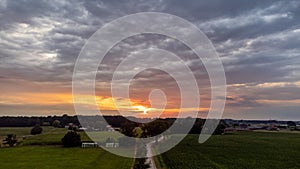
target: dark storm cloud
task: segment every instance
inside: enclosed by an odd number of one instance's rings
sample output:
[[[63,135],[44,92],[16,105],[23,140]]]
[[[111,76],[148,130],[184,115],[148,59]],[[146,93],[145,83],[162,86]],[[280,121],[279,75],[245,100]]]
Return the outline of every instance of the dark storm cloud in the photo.
[[[217,0],[206,1],[202,0],[201,1],[197,0],[192,0],[188,3],[184,1],[177,1],[167,0],[165,10],[171,13],[185,17],[197,20],[203,21],[221,17],[232,17],[240,15],[243,13],[250,11],[251,9],[258,8],[262,8],[270,5],[275,2],[270,0],[264,1],[254,0],[250,2],[250,1],[228,0],[229,1]]]
[[[51,12],[58,12],[56,11],[55,11],[55,7],[50,3],[46,3],[50,1],[42,1],[44,0],[38,1],[33,0],[23,1],[24,0],[18,1],[9,1],[3,0],[1,3],[1,8],[0,6],[1,11],[0,20],[0,28],[7,29],[12,28],[14,27],[13,23],[24,23],[33,24],[32,18],[39,16],[42,16],[47,15]]]
[[[299,2],[295,1],[266,1],[258,3],[256,4],[260,4],[252,8],[248,8],[234,15],[227,15],[225,14],[231,10],[223,11],[221,10],[224,14],[202,22],[199,22],[200,28],[204,29],[210,38],[216,43],[224,41],[228,39],[235,39],[235,40],[247,38],[253,38],[262,35],[276,33],[298,25],[297,22],[299,22]],[[233,1],[229,1],[228,5],[235,6],[243,6],[244,2],[240,1],[232,4],[229,3]],[[243,8],[235,7],[238,9],[242,9]],[[249,7],[252,5],[246,5]]]
[[[60,71],[60,67],[55,67],[58,63],[62,64],[71,63],[66,67],[70,70],[87,38],[100,27],[104,23],[123,15],[143,11],[160,11],[183,16],[192,21],[206,32],[216,45],[218,51],[223,55],[230,55],[232,51],[243,48],[248,39],[259,37],[286,30],[295,27],[299,18],[297,13],[299,13],[297,1],[262,1],[245,2],[237,1],[191,1],[188,3],[181,1],[125,1],[122,3],[118,1],[100,1],[66,2],[55,1],[49,2],[37,1],[6,1],[5,5],[2,5],[1,26],[6,25],[10,25],[12,29],[5,29],[10,33],[17,26],[16,23],[27,23],[41,27],[49,25],[52,22],[57,22],[53,28],[43,33],[44,37],[42,39],[43,45],[40,47],[57,53],[56,63],[51,67],[56,71]],[[250,56],[251,58],[243,57],[249,53],[241,53],[236,57],[240,57],[233,64],[247,69],[237,69],[236,71],[244,72],[246,70],[253,69],[252,65],[259,62],[268,63],[272,60],[277,61],[276,56]],[[295,49],[297,44],[293,39],[289,39],[276,46],[270,41],[257,42],[249,54],[255,50],[263,50],[267,47],[272,48]],[[12,40],[8,43],[3,44],[4,48],[19,50],[30,47],[24,44],[31,44],[40,39],[34,39],[28,38],[20,41],[23,45],[19,48],[15,46],[19,41]],[[186,50],[173,45],[168,45],[166,49],[180,52]],[[232,44],[223,49],[218,48],[228,39],[232,40]],[[280,76],[283,75],[276,71],[268,68],[269,72],[274,72]],[[127,41],[129,46],[135,46],[138,44]],[[1,55],[1,57],[10,56],[10,52]],[[154,39],[151,44],[159,44]],[[38,20],[35,18],[44,18],[44,20]],[[5,36],[1,39],[9,38],[9,36]],[[269,22],[265,21],[269,16]],[[120,53],[125,52],[121,49]],[[138,39],[134,39],[138,42]],[[289,44],[284,42],[290,42]],[[146,40],[151,41],[151,39]]]

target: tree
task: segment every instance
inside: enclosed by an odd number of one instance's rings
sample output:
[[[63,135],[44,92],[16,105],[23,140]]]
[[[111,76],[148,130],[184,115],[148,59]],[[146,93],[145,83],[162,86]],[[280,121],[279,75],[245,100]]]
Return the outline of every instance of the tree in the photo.
[[[81,145],[81,138],[79,134],[74,131],[69,131],[62,139],[63,146],[66,147],[76,147]]]
[[[10,146],[11,147],[12,147],[17,143],[17,139],[15,134],[11,134],[7,135],[7,137],[3,140],[3,144],[6,144]]]
[[[135,136],[134,135],[133,131],[136,126],[134,122],[128,122],[130,121],[123,123],[121,126],[121,130],[124,135],[131,137]]]
[[[79,127],[78,129],[78,126],[71,124],[73,125],[69,125],[68,130],[78,131]]]
[[[200,134],[201,131],[204,124],[204,120],[202,119],[196,119],[195,123],[194,124],[189,133],[190,134]]]
[[[287,124],[290,129],[291,130],[295,130],[296,128],[296,123],[292,121],[288,121]]]
[[[31,129],[31,135],[34,135],[41,134],[43,130],[42,127],[41,127],[38,125],[34,127]]]
[[[160,120],[157,120],[153,121],[149,123],[147,123],[142,126],[142,130],[145,131],[141,134],[145,137],[149,136],[151,137],[156,136],[162,133],[167,130],[169,126],[168,126],[167,122]]]
[[[61,127],[60,121],[58,120],[54,120],[52,124],[53,127],[58,127],[56,128]]]
[[[142,137],[143,131],[141,127],[135,127],[133,130],[133,136],[139,138],[141,138]]]
[[[213,134],[215,135],[219,135],[224,133],[224,129],[226,128],[226,125],[222,122],[221,121],[215,130]]]

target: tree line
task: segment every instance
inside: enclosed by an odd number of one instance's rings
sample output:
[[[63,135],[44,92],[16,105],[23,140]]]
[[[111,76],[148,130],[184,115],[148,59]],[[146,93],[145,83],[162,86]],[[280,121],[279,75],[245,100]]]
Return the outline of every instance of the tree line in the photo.
[[[195,121],[190,131],[185,131],[182,127],[185,122],[189,122],[189,118],[179,120],[175,125],[176,118],[156,119],[148,123],[137,122],[135,121],[139,121],[133,117],[128,118],[121,116],[85,116],[81,116],[79,121],[77,116],[70,116],[65,114],[61,116],[33,117],[22,117],[24,116],[16,117],[12,117],[6,116],[0,117],[0,127],[23,127],[44,126],[65,127],[72,123],[73,125],[81,127],[80,122],[85,123],[86,120],[90,126],[88,127],[104,130],[106,129],[106,123],[110,124],[112,127],[117,128],[124,134],[128,136],[136,137],[138,133],[141,137],[156,136],[168,129],[173,125],[173,133],[184,133],[188,132],[191,134],[199,134],[201,131],[206,119],[199,119],[201,118],[194,119]],[[221,122],[218,127],[216,132],[220,132],[219,130],[225,128],[224,123]],[[136,130],[144,131],[141,133],[136,132]],[[141,119],[144,120],[150,120],[148,119]],[[107,123],[103,121],[105,119]]]

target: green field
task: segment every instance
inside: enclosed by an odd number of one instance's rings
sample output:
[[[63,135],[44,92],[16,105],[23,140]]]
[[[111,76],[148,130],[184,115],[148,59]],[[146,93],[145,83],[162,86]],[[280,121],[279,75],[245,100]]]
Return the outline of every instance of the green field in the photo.
[[[16,134],[18,138],[20,146],[37,145],[61,145],[61,140],[68,131],[67,129],[63,128],[43,127],[42,126],[43,130],[42,134],[36,135],[34,136],[29,134],[32,127],[25,127],[21,128],[17,127],[13,127],[11,128],[0,128],[0,140],[2,140],[8,134]],[[103,131],[101,136],[106,136],[101,138],[99,134],[99,132],[91,132],[88,134],[93,135],[94,139],[95,139],[100,142],[105,142],[107,137],[109,136],[114,139],[117,140],[121,135],[116,134],[112,134],[112,132],[107,132]],[[85,132],[77,132],[80,134],[82,142],[91,142],[91,140]]]
[[[245,133],[241,133],[229,135],[221,135],[213,136],[204,144],[197,143],[198,135],[189,135],[177,146],[169,151],[155,158],[158,168],[171,169],[190,169],[194,168],[215,169],[300,169],[300,164],[298,161],[300,157],[300,134],[292,133],[275,133],[247,132]]]
[[[3,137],[7,135],[8,134],[15,134],[19,137],[26,136],[26,135],[30,135],[30,130],[31,132],[32,127],[0,127],[0,137]],[[43,127],[43,131],[44,133],[48,133],[49,131],[54,129],[64,131],[65,133],[66,129],[61,129],[50,127]]]
[[[19,142],[18,147],[8,148],[0,148],[0,169],[5,168],[35,169],[51,169],[55,168],[60,169],[88,169],[96,167],[103,169],[129,169],[133,163],[133,159],[116,156],[100,148],[83,149],[81,148],[63,148],[61,145],[61,138],[67,133],[67,129],[61,128],[43,127],[43,133],[35,136],[29,135],[31,128],[27,127],[22,128],[0,128],[0,134],[1,140],[8,134],[17,134]],[[83,141],[91,141],[87,135],[83,132],[79,132]]]
[[[64,148],[52,146],[23,146],[25,147],[3,148],[0,151],[0,169],[8,168],[31,169],[90,169],[94,168],[105,169],[129,169],[132,164],[132,159],[127,158],[119,157],[99,148],[93,149],[71,148]]]

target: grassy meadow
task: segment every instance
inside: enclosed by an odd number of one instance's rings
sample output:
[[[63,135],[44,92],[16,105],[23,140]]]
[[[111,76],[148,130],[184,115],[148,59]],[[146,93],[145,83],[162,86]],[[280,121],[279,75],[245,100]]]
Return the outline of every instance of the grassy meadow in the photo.
[[[91,149],[73,148],[63,148],[55,146],[22,146],[24,147],[4,148],[0,150],[0,168],[6,168],[33,169],[88,169],[92,168],[107,169],[129,169],[132,164],[132,159],[120,157],[112,154],[100,148]]]
[[[17,134],[19,142],[18,146],[11,148],[0,148],[0,168],[38,169],[51,169],[55,168],[60,169],[87,169],[96,167],[102,169],[127,169],[131,167],[133,163],[133,159],[116,156],[100,148],[88,148],[84,149],[80,148],[63,148],[61,145],[61,138],[67,133],[67,129],[61,128],[43,127],[43,133],[39,135],[30,135],[31,128],[23,127],[25,128],[0,128],[0,134],[1,140],[8,134]],[[91,141],[87,135],[83,132],[79,132],[81,136],[82,141]]]

